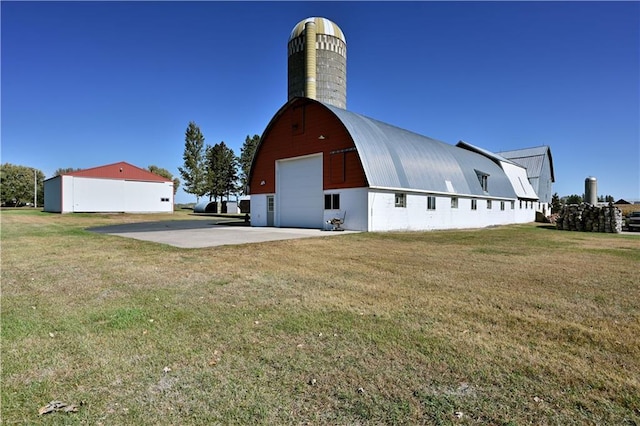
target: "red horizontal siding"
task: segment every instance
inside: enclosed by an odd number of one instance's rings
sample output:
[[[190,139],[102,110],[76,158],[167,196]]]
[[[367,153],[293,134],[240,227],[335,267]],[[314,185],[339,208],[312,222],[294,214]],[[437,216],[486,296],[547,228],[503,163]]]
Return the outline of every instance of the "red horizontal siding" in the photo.
[[[250,193],[255,194],[275,193],[275,164],[277,160],[291,158],[319,153],[323,153],[323,186],[324,190],[367,186],[366,178],[352,138],[340,121],[332,112],[319,103],[305,99],[298,99],[288,106],[275,117],[267,130],[257,151],[250,180]],[[344,166],[344,173],[340,176],[336,175],[336,167]],[[343,159],[333,160],[333,175],[332,171],[332,156],[342,156]]]

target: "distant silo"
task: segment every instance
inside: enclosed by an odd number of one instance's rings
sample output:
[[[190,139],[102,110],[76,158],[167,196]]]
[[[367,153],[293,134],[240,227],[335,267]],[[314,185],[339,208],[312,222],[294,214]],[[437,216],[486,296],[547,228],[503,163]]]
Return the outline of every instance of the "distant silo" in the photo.
[[[288,100],[297,97],[308,97],[346,110],[346,40],[342,31],[336,24],[326,18],[316,17],[311,17],[299,22],[292,30],[288,44]]]
[[[597,205],[597,178],[590,176],[585,179],[585,197],[584,202],[593,205]]]

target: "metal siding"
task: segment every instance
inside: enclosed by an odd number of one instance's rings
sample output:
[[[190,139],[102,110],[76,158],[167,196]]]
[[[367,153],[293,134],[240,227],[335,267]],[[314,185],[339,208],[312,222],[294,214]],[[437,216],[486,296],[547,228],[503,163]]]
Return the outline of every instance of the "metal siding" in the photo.
[[[536,185],[538,189],[538,194],[541,202],[551,203],[552,193],[552,183],[553,181],[550,168],[550,162],[544,160],[540,176],[537,180]]]
[[[538,146],[540,147],[526,148],[517,150],[503,151],[499,153],[501,155],[527,168],[528,176],[531,177],[541,177],[545,179],[550,179],[552,182],[555,181],[552,158],[550,148],[547,146]],[[548,173],[548,176],[543,176],[543,172],[544,168],[546,173]]]
[[[540,177],[543,165],[544,156],[538,156],[536,157],[516,157],[509,159],[511,160],[527,169],[527,176],[530,178],[535,178]]]
[[[62,213],[62,176],[57,176],[53,178],[44,181],[44,202],[43,211],[49,212]]]
[[[69,176],[63,176],[69,181],[70,185],[63,185],[63,198],[68,207],[63,207],[63,211],[82,212],[125,212],[136,213],[173,212],[173,182],[151,182],[131,181],[112,179],[104,179]],[[169,202],[162,202],[161,198],[168,198]]]
[[[527,169],[527,176],[542,203],[551,203],[552,184],[555,180],[551,152],[549,146],[539,146],[541,147],[527,148],[518,150],[504,151],[500,153],[502,155]]]
[[[370,187],[387,188],[401,188],[409,190],[451,193],[445,182],[449,181],[458,194],[465,195],[515,198],[516,195],[507,177],[501,168],[489,159],[479,154],[457,147],[329,105],[325,105],[338,117],[349,132],[357,148]],[[476,168],[490,175],[491,184],[487,193],[482,190],[475,172]]]
[[[73,212],[125,212],[124,195],[124,180],[101,179],[78,177],[73,177]]]
[[[61,187],[62,195],[62,213],[74,212],[74,199],[75,199],[73,187],[74,187],[74,177],[70,176],[62,176],[62,183]]]
[[[538,146],[540,147],[525,148],[521,149],[513,150],[502,151],[497,154],[499,154],[506,158],[518,157],[543,156],[548,154],[549,148],[548,146]]]
[[[173,186],[168,183],[145,182],[135,181],[125,181],[123,187],[123,211],[133,213],[139,212],[143,213],[152,212],[169,212],[173,211]],[[170,201],[161,201],[162,198],[166,198]]]

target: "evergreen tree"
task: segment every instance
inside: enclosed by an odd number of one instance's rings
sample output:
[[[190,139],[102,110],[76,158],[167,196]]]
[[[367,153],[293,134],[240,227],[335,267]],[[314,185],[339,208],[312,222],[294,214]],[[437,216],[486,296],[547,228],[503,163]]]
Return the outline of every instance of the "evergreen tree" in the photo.
[[[583,202],[583,197],[577,194],[573,194],[565,198],[565,204],[569,204],[570,205],[575,204],[579,204]]]
[[[557,192],[552,195],[551,202],[551,209],[553,213],[556,213],[560,211],[562,205],[558,194]]]
[[[215,188],[214,189],[216,179],[215,174],[216,169],[215,164],[216,161],[214,147],[209,145],[207,145],[205,149],[205,182],[206,190],[205,195],[209,196],[209,201],[214,200]]]
[[[180,180],[176,177],[175,179],[173,176],[167,169],[161,168],[155,165],[150,165],[149,167],[148,165],[148,170],[153,173],[166,178],[172,180],[174,185],[173,188],[173,192],[175,197],[175,195],[180,185]]]
[[[207,193],[206,184],[206,173],[204,161],[204,137],[201,132],[199,127],[192,120],[189,124],[185,133],[185,147],[183,156],[184,162],[184,167],[179,167],[178,169],[184,182],[184,191],[188,193],[196,195],[198,202],[200,197]]]
[[[237,174],[238,160],[231,148],[227,147],[224,142],[220,142],[212,147],[208,145],[206,151],[207,174],[206,178],[207,184],[207,193],[211,199],[218,202],[218,196],[222,202],[223,195],[228,197],[237,191],[237,184],[238,178]]]
[[[252,163],[260,138],[259,134],[252,137],[247,136],[241,150],[241,154],[239,158],[240,172],[240,188],[242,193],[246,195],[249,182],[249,176]]]

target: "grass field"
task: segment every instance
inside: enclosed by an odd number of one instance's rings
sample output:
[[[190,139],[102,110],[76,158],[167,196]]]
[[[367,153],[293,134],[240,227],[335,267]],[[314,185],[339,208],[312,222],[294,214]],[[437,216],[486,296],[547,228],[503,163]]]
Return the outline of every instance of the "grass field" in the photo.
[[[534,224],[474,230],[397,233],[369,233],[201,249],[184,249],[85,231],[85,227],[169,218],[150,215],[58,215],[26,210],[1,212],[1,254],[2,424],[173,425],[202,424],[357,424],[640,425],[640,236],[558,231]],[[78,412],[38,415],[38,409],[54,399],[78,406]],[[194,219],[182,211],[170,218]]]

